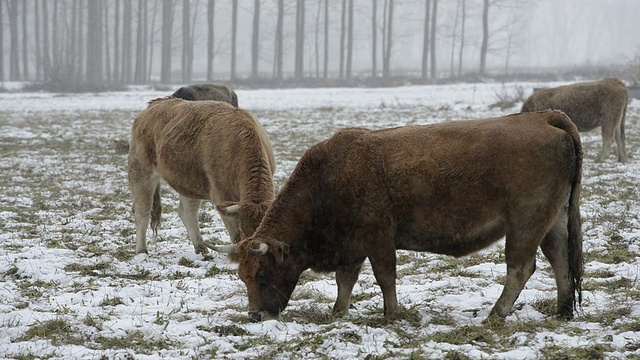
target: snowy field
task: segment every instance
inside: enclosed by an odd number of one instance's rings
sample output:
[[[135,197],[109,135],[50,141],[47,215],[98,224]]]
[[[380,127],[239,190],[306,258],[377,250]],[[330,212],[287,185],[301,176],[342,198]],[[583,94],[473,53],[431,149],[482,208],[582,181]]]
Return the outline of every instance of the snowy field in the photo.
[[[425,253],[398,251],[398,299],[404,310],[391,322],[383,319],[382,295],[367,263],[357,283],[349,313],[341,319],[329,315],[337,292],[333,274],[304,273],[281,319],[257,323],[248,322],[246,289],[237,275],[237,266],[216,254],[207,260],[196,254],[177,215],[177,196],[167,185],[163,186],[163,222],[157,243],[151,243],[149,254],[135,256],[134,227],[126,171],[126,155],[116,150],[116,140],[127,140],[132,121],[149,100],[170,94],[141,88],[132,91],[91,94],[0,93],[0,358],[41,359],[199,359],[203,358],[330,359],[543,359],[558,358],[603,359],[640,359],[640,243],[640,100],[631,100],[626,121],[628,164],[618,164],[613,153],[604,163],[594,163],[601,146],[599,130],[581,134],[585,150],[582,205],[585,264],[582,308],[573,321],[561,321],[552,316],[555,310],[555,282],[548,264],[539,251],[537,269],[503,325],[482,325],[502,290],[505,269],[502,243],[473,256],[460,259]],[[466,84],[373,89],[238,90],[240,106],[252,112],[264,125],[276,151],[278,188],[282,185],[305,150],[344,126],[377,128],[499,116],[518,111],[520,103],[506,110],[491,106],[499,93],[514,93],[519,85],[529,94],[533,87],[560,84]],[[220,244],[230,241],[220,220],[209,203],[201,210],[200,223],[205,240]]]

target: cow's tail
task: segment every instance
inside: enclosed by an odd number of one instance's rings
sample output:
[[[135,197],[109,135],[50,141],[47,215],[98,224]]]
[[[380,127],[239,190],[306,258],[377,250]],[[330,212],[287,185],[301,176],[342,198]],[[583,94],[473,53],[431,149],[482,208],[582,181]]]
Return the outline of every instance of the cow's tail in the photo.
[[[572,286],[572,290],[574,294],[573,307],[577,310],[578,305],[581,305],[582,299],[583,256],[582,249],[583,242],[582,227],[579,204],[580,204],[582,173],[583,150],[579,134],[576,126],[565,114],[559,111],[553,111],[563,115],[560,117],[554,117],[550,124],[565,131],[571,137],[574,149],[574,160],[573,175],[571,183],[571,188],[568,206],[568,244],[569,276]]]
[[[159,181],[155,188],[152,201],[151,220],[150,225],[153,232],[153,236],[156,237],[161,221],[162,208],[161,204],[160,189],[160,183]]]

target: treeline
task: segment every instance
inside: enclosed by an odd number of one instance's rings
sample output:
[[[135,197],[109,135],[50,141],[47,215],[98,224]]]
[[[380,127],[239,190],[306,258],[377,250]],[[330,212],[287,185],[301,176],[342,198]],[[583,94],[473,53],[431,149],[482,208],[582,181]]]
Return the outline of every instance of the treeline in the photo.
[[[445,76],[461,76],[470,46],[478,64],[473,73],[481,75],[486,72],[486,59],[492,40],[504,55],[506,70],[511,55],[516,49],[514,38],[519,18],[507,16],[499,29],[489,29],[489,11],[505,11],[507,2],[510,13],[518,14],[517,8],[527,1],[481,0],[461,0],[442,2],[435,0],[158,0],[4,0],[0,5],[0,81],[31,81],[47,85],[54,90],[112,87],[121,85],[159,83],[189,83],[194,80],[221,81],[273,81],[314,79],[351,81],[355,77],[373,79],[387,79],[407,71],[393,65],[406,50],[402,39],[417,31],[422,38],[422,54],[414,76],[424,81]],[[480,43],[469,40],[469,27],[481,30]],[[366,70],[355,71],[356,55],[360,65],[367,56]],[[450,58],[443,66],[437,63],[445,51]],[[403,24],[399,33],[397,24],[413,20],[414,29]],[[239,44],[249,44],[250,51],[239,50]],[[239,18],[240,11],[253,16]],[[220,64],[224,57],[229,65]],[[447,17],[440,15],[444,8]]]

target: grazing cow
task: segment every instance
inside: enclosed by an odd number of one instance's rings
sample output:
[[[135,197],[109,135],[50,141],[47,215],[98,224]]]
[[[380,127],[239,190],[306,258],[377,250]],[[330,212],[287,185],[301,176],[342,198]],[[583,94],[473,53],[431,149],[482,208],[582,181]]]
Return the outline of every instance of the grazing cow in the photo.
[[[151,101],[146,109],[137,116],[132,126],[131,145],[128,160],[128,177],[133,199],[133,205],[136,227],[136,253],[147,252],[146,233],[151,216],[151,226],[155,236],[160,222],[160,178],[164,180],[180,194],[178,213],[197,252],[205,254],[209,251],[202,239],[197,220],[198,213],[202,200],[208,200],[214,203],[234,243],[255,231],[274,197],[275,192],[273,178],[275,163],[272,147],[263,128],[250,113],[220,101],[188,101],[171,97]]]
[[[505,256],[507,267],[506,281],[502,294],[491,312],[490,318],[499,320],[507,316],[528,279],[535,269],[537,247],[541,248],[555,272],[558,297],[558,314],[571,319],[574,309],[581,300],[582,258],[582,237],[579,207],[582,167],[582,148],[576,126],[559,110],[511,115],[503,118],[454,122],[436,125],[410,126],[374,131],[363,129],[343,129],[329,139],[312,147],[303,155],[286,184],[276,197],[254,235],[234,245],[214,247],[217,251],[238,255],[239,275],[247,287],[250,318],[256,321],[275,318],[285,308],[302,272],[306,269],[322,272],[335,272],[339,292],[332,312],[341,313],[348,311],[352,290],[364,261],[368,258],[383,295],[385,316],[391,316],[399,310],[396,295],[396,249],[424,251],[461,257],[480,250],[506,236]]]
[[[171,96],[192,101],[206,100],[223,101],[228,103],[238,108],[238,99],[236,94],[232,89],[225,85],[212,83],[213,84],[202,84],[192,85],[180,88],[175,92]]]
[[[612,141],[615,139],[617,147],[618,161],[626,162],[624,125],[628,100],[628,93],[624,84],[618,78],[606,78],[597,81],[578,83],[538,91],[531,95],[523,104],[521,111],[526,112],[554,109],[564,111],[576,125],[579,132],[588,131],[600,126],[603,144],[602,150],[596,161],[603,161],[608,155]]]

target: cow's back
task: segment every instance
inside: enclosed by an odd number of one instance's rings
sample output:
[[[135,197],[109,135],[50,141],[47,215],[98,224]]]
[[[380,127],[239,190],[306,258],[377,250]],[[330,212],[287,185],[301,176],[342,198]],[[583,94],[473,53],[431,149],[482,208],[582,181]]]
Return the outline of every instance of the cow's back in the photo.
[[[384,167],[384,185],[391,201],[390,206],[397,221],[397,247],[460,256],[484,248],[504,235],[512,214],[520,212],[548,212],[550,217],[558,211],[560,202],[568,196],[576,173],[581,150],[575,125],[561,112],[526,113],[498,119],[465,121],[437,125],[408,127],[372,132]]]
[[[628,99],[627,90],[623,82],[616,78],[605,78],[601,80],[578,83],[542,90],[531,95],[523,104],[521,111],[526,112],[539,111],[549,109],[562,110],[575,123],[579,131],[587,131],[600,126],[604,118],[618,118],[626,107]]]

